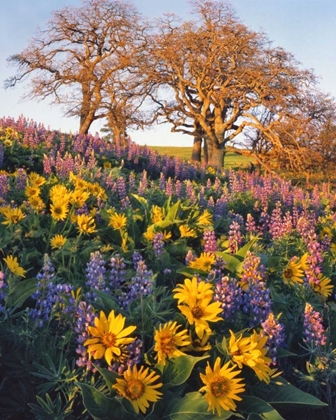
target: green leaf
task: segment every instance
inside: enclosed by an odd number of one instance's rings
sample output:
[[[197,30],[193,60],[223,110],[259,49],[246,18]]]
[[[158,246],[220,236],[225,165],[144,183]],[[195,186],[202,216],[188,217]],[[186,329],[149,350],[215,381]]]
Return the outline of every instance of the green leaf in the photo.
[[[247,243],[237,251],[235,255],[236,257],[239,256],[245,258],[247,254],[247,253],[252,247],[259,239],[259,237],[256,237]]]
[[[252,396],[242,396],[243,400],[238,403],[238,410],[244,413],[249,414],[249,419],[255,419],[280,420],[284,420],[284,418],[269,404],[263,400],[259,398]]]
[[[116,383],[116,378],[120,378],[120,374],[119,376],[116,372],[110,371],[104,368],[98,367],[100,366],[95,366],[96,368],[103,377],[105,381],[108,388],[112,390],[112,386]]]
[[[179,199],[175,204],[170,207],[164,220],[169,220],[172,222],[176,221],[180,207],[181,202]]]
[[[223,259],[226,263],[225,268],[229,270],[231,273],[235,273],[237,271],[238,267],[241,263],[243,261],[243,257],[239,256],[237,257],[227,253],[223,252],[216,252],[216,255],[222,257]]]
[[[97,289],[97,291],[95,288],[94,292],[97,296],[98,299],[95,302],[95,308],[98,309],[102,309],[110,312],[110,311],[114,310],[119,311],[120,307],[117,300],[114,297],[107,293],[103,291]]]
[[[189,377],[195,365],[198,361],[203,360],[210,356],[195,357],[190,355],[181,356],[170,360],[169,359],[167,364],[163,370],[163,376],[162,378],[165,388],[171,387],[183,384]]]
[[[37,285],[37,279],[35,278],[30,278],[32,279],[27,279],[19,282],[15,284],[12,291],[7,297],[7,303],[9,306],[16,307],[21,307],[26,300],[36,291]]]
[[[142,416],[137,415],[130,410],[129,411],[125,408],[120,399],[116,397],[112,398],[107,398],[104,394],[93,387],[83,383],[76,383],[81,389],[83,397],[83,402],[85,407],[93,418],[93,419],[98,420],[137,420],[142,418]]]
[[[197,269],[187,267],[183,267],[183,268],[176,270],[176,272],[185,276],[189,278],[193,278],[194,276],[198,274],[201,278],[207,278],[205,277],[209,274],[207,272]]]
[[[189,392],[182,398],[175,394],[170,394],[168,398],[163,402],[163,406],[165,409],[160,418],[162,420],[218,420],[218,415],[208,411],[209,407],[203,395],[198,392]],[[222,410],[221,419],[229,419],[234,413],[229,411]]]
[[[314,396],[308,393],[302,391],[291,384],[281,377],[278,377],[272,380],[268,386],[263,388],[262,397],[264,400],[272,404],[293,405],[303,405],[307,407],[314,407],[318,408],[327,406],[327,404],[321,401]]]

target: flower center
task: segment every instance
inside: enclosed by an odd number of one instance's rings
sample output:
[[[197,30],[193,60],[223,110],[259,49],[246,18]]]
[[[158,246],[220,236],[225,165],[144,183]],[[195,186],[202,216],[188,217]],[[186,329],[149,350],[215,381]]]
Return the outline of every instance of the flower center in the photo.
[[[173,353],[176,347],[175,345],[175,341],[174,337],[170,334],[169,335],[163,336],[160,341],[161,348],[163,353],[169,355]]]
[[[145,390],[145,385],[141,381],[137,379],[134,379],[127,382],[127,386],[125,388],[125,393],[127,397],[131,400],[136,400],[138,399],[144,394]]]
[[[62,214],[62,208],[60,207],[55,207],[54,210],[55,214],[59,214],[58,215]]]
[[[194,306],[196,307],[193,307],[191,311],[194,318],[199,319],[204,315],[203,309],[198,306]]]
[[[283,273],[285,278],[291,278],[293,275],[293,270],[290,268],[286,268]]]
[[[116,342],[116,335],[110,332],[106,332],[108,333],[103,334],[101,338],[101,341],[103,345],[105,348],[109,348],[114,346]]]
[[[230,384],[228,380],[226,378],[219,376],[215,376],[210,386],[211,392],[216,398],[219,398],[224,396],[227,395],[230,388]]]

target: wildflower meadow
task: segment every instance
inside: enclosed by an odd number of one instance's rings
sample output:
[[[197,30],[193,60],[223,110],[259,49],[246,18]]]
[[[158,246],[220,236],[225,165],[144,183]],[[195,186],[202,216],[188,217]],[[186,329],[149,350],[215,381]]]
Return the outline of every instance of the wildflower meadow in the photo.
[[[67,134],[51,130],[22,116],[18,119],[0,118],[0,419],[194,420],[219,419],[334,419],[336,415],[336,314],[335,295],[336,269],[336,192],[326,183],[308,189],[293,185],[290,180],[264,173],[215,168],[156,153],[130,141],[126,146],[92,135]]]

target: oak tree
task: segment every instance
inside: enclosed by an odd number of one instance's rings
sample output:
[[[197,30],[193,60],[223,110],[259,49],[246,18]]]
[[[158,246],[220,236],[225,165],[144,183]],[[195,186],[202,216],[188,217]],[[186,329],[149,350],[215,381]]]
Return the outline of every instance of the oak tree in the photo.
[[[145,27],[137,10],[132,4],[126,2],[103,0],[84,0],[81,7],[67,7],[54,13],[45,30],[39,30],[26,49],[20,53],[9,57],[8,61],[17,67],[18,71],[16,75],[6,80],[5,87],[13,87],[30,76],[30,90],[26,97],[39,99],[52,98],[52,103],[63,105],[67,116],[78,116],[80,120],[79,133],[87,133],[92,123],[97,119],[108,118],[115,129],[121,119],[125,120],[121,126],[122,131],[127,123],[127,116],[120,114],[133,111],[141,100],[133,90],[134,82],[130,83],[128,71],[137,66],[137,58],[146,42]],[[124,91],[119,91],[122,84]]]

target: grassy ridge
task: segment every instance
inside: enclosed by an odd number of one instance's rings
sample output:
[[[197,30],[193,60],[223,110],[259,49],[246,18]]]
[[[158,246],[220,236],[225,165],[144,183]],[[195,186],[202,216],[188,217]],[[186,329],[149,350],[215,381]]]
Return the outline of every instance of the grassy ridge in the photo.
[[[161,155],[167,154],[169,156],[178,157],[186,160],[190,160],[192,151],[192,147],[182,147],[160,146],[148,146],[151,150],[156,151]],[[249,163],[254,161],[253,158],[235,153],[231,151],[228,151],[225,156],[225,160],[224,165],[227,168],[245,168],[249,166]]]

